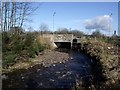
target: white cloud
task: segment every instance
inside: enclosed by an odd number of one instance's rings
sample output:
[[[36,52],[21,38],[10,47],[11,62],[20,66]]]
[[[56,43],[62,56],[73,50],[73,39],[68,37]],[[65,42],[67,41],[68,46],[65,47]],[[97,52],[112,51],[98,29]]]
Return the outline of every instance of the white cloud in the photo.
[[[85,28],[88,29],[97,29],[106,31],[111,30],[112,26],[112,17],[108,16],[110,15],[105,15],[103,16],[98,16],[92,19],[85,20]]]

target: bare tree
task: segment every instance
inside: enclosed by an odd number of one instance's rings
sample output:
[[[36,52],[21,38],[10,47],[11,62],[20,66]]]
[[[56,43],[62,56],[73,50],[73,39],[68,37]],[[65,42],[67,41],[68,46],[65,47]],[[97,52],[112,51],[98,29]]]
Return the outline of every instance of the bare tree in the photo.
[[[22,16],[23,6],[24,3],[22,2],[18,4],[17,3],[17,7],[19,11],[18,14],[19,14],[17,23],[18,23],[19,28],[20,27],[21,21]]]
[[[102,37],[102,35],[100,31],[98,30],[94,31],[92,34],[93,36],[98,38]]]
[[[38,7],[39,6],[33,7],[31,7],[31,3],[27,2],[6,2],[2,3],[2,10],[3,14],[2,18],[3,24],[0,26],[2,26],[2,30],[5,31],[11,30],[10,29],[11,27],[13,31],[14,29],[14,27],[23,27],[25,21],[29,19],[28,18]]]
[[[14,28],[16,25],[16,2],[13,2],[14,11],[13,14],[14,21],[12,22],[14,23],[13,26]]]
[[[20,27],[22,27],[25,21],[25,20],[29,20],[26,18],[31,15],[34,11],[36,11],[37,8],[38,10],[38,6],[34,7],[31,7],[31,3],[27,2],[22,4],[23,8],[22,7],[22,11],[21,15],[20,13],[21,17]]]
[[[70,31],[66,28],[58,28],[56,32],[55,30],[55,33],[62,34],[68,34],[69,32]]]
[[[8,17],[7,22],[8,23],[7,30],[11,29],[10,28],[10,3],[8,3],[8,15],[7,19]]]
[[[2,16],[2,12],[3,8],[2,5],[1,3],[0,6],[1,7],[2,7],[1,9],[0,7],[0,13],[1,13],[0,16],[1,16],[0,19],[0,31],[3,31],[1,30],[2,28],[2,20],[3,20]]]
[[[12,2],[11,6],[11,10],[10,21],[10,27],[13,27],[14,23],[14,17],[15,11],[14,10],[15,6],[15,2]]]
[[[4,3],[5,7],[4,16],[4,31],[6,31],[7,27],[7,3]]]
[[[71,33],[75,36],[79,38],[83,36],[84,34],[82,31],[78,30],[74,29],[76,30],[72,30]]]
[[[28,26],[28,30],[31,32],[34,31],[33,27],[31,26],[29,28]]]
[[[43,23],[42,23],[39,28],[39,30],[42,36],[43,33],[49,33],[49,28],[47,24]]]

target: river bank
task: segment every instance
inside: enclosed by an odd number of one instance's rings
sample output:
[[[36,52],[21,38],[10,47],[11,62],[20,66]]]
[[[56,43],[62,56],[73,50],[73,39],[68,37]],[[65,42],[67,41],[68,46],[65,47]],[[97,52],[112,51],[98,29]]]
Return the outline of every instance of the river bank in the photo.
[[[103,77],[105,77],[104,80],[105,78],[104,82],[100,82],[102,83],[99,82],[99,87],[98,88],[108,89],[112,88],[113,89],[119,89],[120,87],[120,76],[119,78],[120,74],[119,76],[120,69],[119,58],[120,60],[119,54],[120,48],[117,46],[115,46],[111,44],[100,41],[95,40],[91,39],[93,40],[89,40],[85,42],[82,42],[81,45],[80,50],[84,53],[85,53],[91,57],[94,58],[94,59],[96,63],[95,65],[98,65],[98,67],[96,66],[99,70],[98,70],[98,74],[99,72],[100,74],[99,69],[100,70],[102,74]],[[100,68],[99,68],[99,64],[102,67]]]
[[[64,62],[68,61],[69,55],[68,50],[64,50],[60,51],[60,49],[54,50],[47,50],[49,49],[46,50],[42,52],[40,52],[38,56],[35,57],[37,58],[29,58],[29,60],[23,60],[25,61],[21,60],[18,60],[22,62],[18,62],[12,66],[8,67],[8,69],[3,69],[3,73],[9,72],[19,69],[25,69],[23,68],[28,69],[30,67],[32,67],[37,64],[40,64],[44,66],[44,67],[48,67],[56,63],[66,63]]]

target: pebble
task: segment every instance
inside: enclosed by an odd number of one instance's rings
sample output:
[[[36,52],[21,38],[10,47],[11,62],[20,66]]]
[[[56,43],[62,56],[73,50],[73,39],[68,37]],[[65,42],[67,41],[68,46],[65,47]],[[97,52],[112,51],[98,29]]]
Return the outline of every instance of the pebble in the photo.
[[[111,49],[111,47],[108,47],[108,49]]]
[[[59,70],[57,73],[56,71],[56,74],[60,74]]]
[[[56,66],[54,63],[53,66]]]
[[[41,71],[39,70],[41,69],[37,69],[37,72]]]
[[[21,79],[22,79],[26,78],[22,76]]]
[[[42,83],[38,84],[41,86],[44,84]]]
[[[60,61],[59,63],[61,64],[63,62]]]
[[[113,78],[111,82],[113,83],[111,84],[115,84],[115,80]]]
[[[65,74],[63,75],[61,76],[64,77],[67,75]]]
[[[55,80],[50,78],[50,81],[54,82]]]
[[[72,60],[73,58],[74,57],[69,58]]]
[[[95,89],[95,86],[93,85],[91,85],[91,89]]]
[[[67,74],[71,74],[73,72],[69,71],[68,70]]]
[[[2,81],[4,79],[7,79],[7,76],[5,75],[0,76],[2,77]]]

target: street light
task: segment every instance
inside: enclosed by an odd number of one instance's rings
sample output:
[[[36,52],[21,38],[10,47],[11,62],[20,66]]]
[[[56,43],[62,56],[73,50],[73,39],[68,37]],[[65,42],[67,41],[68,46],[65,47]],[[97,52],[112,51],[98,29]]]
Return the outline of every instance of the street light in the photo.
[[[54,30],[54,17],[56,13],[55,11],[53,14],[53,32]]]
[[[110,36],[111,26],[111,21],[112,13],[108,16],[110,17],[109,22],[109,34]]]
[[[53,41],[54,39],[54,17],[56,13],[55,11],[53,14]]]
[[[111,25],[111,21],[112,13],[108,16],[110,17],[109,22],[108,26],[109,24],[109,32],[108,43],[110,42],[110,37]]]

